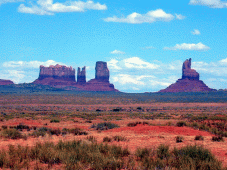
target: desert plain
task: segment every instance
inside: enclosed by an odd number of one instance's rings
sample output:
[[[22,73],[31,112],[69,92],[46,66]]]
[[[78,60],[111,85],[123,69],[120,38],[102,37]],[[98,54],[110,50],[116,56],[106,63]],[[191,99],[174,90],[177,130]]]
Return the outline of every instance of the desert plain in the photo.
[[[154,93],[132,94],[108,92],[79,92],[73,93],[69,92],[31,93],[2,93],[0,96],[0,124],[1,132],[0,144],[1,154],[6,156],[0,156],[0,164],[2,169],[204,169],[202,166],[192,167],[173,166],[168,164],[163,164],[163,162],[169,162],[171,156],[157,157],[158,148],[163,147],[168,147],[168,154],[172,154],[174,150],[189,146],[198,146],[209,150],[215,158],[219,162],[218,167],[224,170],[227,166],[227,117],[226,112],[227,108],[226,97],[226,92],[192,93]],[[111,155],[111,160],[107,163],[94,164],[103,157],[98,156],[89,161],[78,158],[76,162],[69,162],[62,160],[61,156],[51,156],[53,149],[49,148],[43,153],[37,151],[37,157],[28,156],[33,152],[28,149],[43,145],[50,147],[60,145],[59,142],[71,142],[79,141],[88,146],[115,146],[120,147],[123,151],[121,156],[114,157],[114,154],[104,153],[104,157]],[[142,155],[146,153],[150,151],[149,159],[153,160],[152,166],[144,162]],[[25,156],[20,158],[20,151]],[[14,150],[18,155],[11,154]],[[143,151],[144,147],[148,150]],[[13,159],[14,163],[10,163]]]

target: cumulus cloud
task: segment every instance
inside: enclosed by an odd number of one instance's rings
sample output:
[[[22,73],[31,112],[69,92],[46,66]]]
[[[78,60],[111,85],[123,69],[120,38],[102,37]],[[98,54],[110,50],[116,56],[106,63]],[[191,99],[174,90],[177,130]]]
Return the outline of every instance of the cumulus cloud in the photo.
[[[1,70],[1,71],[0,75],[1,79],[6,79],[11,80],[15,83],[20,83],[22,79],[23,80],[26,76],[26,72],[21,70]]]
[[[190,0],[189,4],[192,5],[198,5],[207,6],[211,8],[227,8],[227,3],[226,1],[216,0]]]
[[[141,82],[140,76],[134,76],[126,74],[118,74],[117,76],[113,77],[113,81],[115,82],[119,82],[119,83],[124,85],[125,84],[132,84],[141,85],[145,85],[145,84],[142,80]]]
[[[125,52],[117,50],[115,50],[109,53],[113,54],[125,54]]]
[[[180,14],[175,14],[177,19],[180,20],[182,20],[186,18],[186,17]]]
[[[61,64],[61,63],[51,60],[49,60],[45,62],[37,61],[13,61],[5,62],[3,63],[3,67],[10,68],[39,68],[40,65],[48,66],[52,65]]]
[[[0,0],[0,6],[2,4],[11,3],[24,2],[24,0]]]
[[[133,57],[129,58],[123,60],[125,66],[128,68],[144,69],[156,69],[160,66],[159,65],[147,62],[143,60],[138,57]]]
[[[200,35],[201,34],[199,30],[198,29],[194,29],[194,31],[190,32],[194,35]]]
[[[155,86],[161,86],[166,87],[170,85],[171,83],[163,81],[153,80],[151,80],[149,81],[150,85]]]
[[[211,48],[205,45],[200,42],[201,43],[195,44],[189,44],[185,43],[181,44],[177,44],[173,47],[164,47],[165,50],[185,50],[200,51],[205,51],[210,49]]]
[[[201,62],[194,62],[192,63],[195,69],[199,72],[209,74],[216,76],[226,76],[227,74],[227,58],[221,60],[220,61],[207,63],[208,62],[199,61]]]
[[[37,3],[38,4],[33,4],[30,6],[29,7],[22,4],[19,6],[18,11],[22,13],[26,13],[40,15],[54,15],[55,13],[72,12],[83,12],[87,10],[106,10],[107,8],[107,6],[105,4],[95,3],[91,0],[87,1],[88,2],[78,1],[67,1],[64,3],[58,3],[60,2],[53,3],[53,0],[38,0]]]
[[[157,9],[157,10],[150,11],[145,14],[140,14],[135,12],[125,17],[118,18],[117,16],[109,17],[104,19],[104,21],[109,22],[118,22],[123,23],[138,24],[147,23],[151,23],[159,21],[167,22],[172,20],[176,18],[177,19],[183,19],[183,17],[182,15],[178,15],[175,17],[174,15],[166,13],[166,12],[161,9]]]
[[[118,65],[119,61],[115,59],[111,59],[108,63],[107,61],[108,67],[109,67],[115,70],[120,70],[123,69],[119,66]]]

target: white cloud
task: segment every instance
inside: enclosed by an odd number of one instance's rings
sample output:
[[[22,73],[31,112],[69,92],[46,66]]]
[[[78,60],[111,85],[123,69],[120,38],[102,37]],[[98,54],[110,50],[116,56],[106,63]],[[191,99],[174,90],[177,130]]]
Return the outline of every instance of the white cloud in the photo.
[[[113,54],[125,54],[125,52],[117,50],[115,50],[109,53]]]
[[[0,75],[1,79],[4,79],[11,80],[15,83],[17,83],[21,82],[22,79],[26,77],[25,72],[20,70],[4,70],[2,71],[1,71]]]
[[[37,61],[28,61],[30,62],[24,61],[13,61],[5,62],[3,63],[3,67],[10,68],[10,67],[13,68],[24,68],[22,69],[29,68],[39,68],[40,65],[48,66],[52,65],[61,64],[61,63],[51,60],[49,60],[45,62]]]
[[[31,7],[28,7],[23,4],[22,4],[19,6],[18,11],[22,13],[26,13],[40,15],[54,15],[55,13],[68,12],[83,12],[87,10],[106,10],[107,8],[107,6],[105,4],[95,3],[91,0],[86,1],[88,2],[78,1],[67,1],[64,3],[58,3],[60,2],[53,3],[53,0],[38,0],[37,3],[37,5],[32,4]]]
[[[143,79],[148,78],[154,78],[154,76],[145,75],[139,76],[132,75],[126,74],[119,74],[117,75],[113,78],[114,83],[115,82],[118,82],[120,84],[124,84],[122,85],[128,84],[143,85],[145,85],[145,81],[144,83]]]
[[[118,22],[123,23],[138,24],[147,23],[151,23],[159,21],[162,21],[167,22],[172,20],[176,17],[173,16],[175,15],[169,14],[165,12],[161,9],[157,9],[157,10],[150,11],[145,14],[140,14],[135,12],[131,14],[126,17],[123,17],[119,18],[115,16],[106,18],[105,17],[104,21],[109,22]],[[182,15],[178,15],[177,14],[176,19],[183,19],[183,17]]]
[[[200,35],[201,34],[199,30],[198,29],[194,29],[194,31],[190,32],[194,35]]]
[[[123,60],[124,64],[127,68],[131,68],[144,69],[155,69],[159,68],[159,65],[151,63],[144,61],[138,57],[130,57],[132,58],[128,58]]]
[[[0,0],[0,6],[2,4],[11,3],[24,2],[24,0]]]
[[[119,62],[119,61],[115,59],[111,59],[108,63],[107,61],[108,65],[108,67],[113,69],[116,70],[121,70],[122,68],[116,64],[120,63]]]
[[[227,3],[226,1],[216,0],[190,0],[189,4],[192,5],[198,5],[207,6],[211,8],[227,8]]]
[[[177,19],[180,20],[182,20],[186,18],[186,17],[180,14],[175,14]]]
[[[162,86],[166,87],[170,85],[171,83],[161,81],[155,80],[150,80],[150,85],[155,86]]]
[[[219,61],[223,64],[227,64],[227,58],[223,59]]]
[[[201,43],[195,44],[189,44],[185,43],[181,44],[177,44],[173,47],[164,47],[165,50],[186,50],[201,51],[205,51],[210,49],[211,48],[205,45],[200,42]]]

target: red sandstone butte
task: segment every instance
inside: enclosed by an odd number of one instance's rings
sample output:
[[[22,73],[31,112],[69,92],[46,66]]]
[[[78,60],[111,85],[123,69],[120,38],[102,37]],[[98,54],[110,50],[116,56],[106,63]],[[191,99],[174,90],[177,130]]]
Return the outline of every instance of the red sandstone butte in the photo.
[[[191,59],[192,58],[188,59],[183,63],[182,70],[182,78],[177,80],[176,83],[172,84],[168,87],[165,89],[158,91],[161,92],[202,92],[215,91],[215,90],[210,88],[201,80],[199,80],[199,73],[195,72],[197,71],[193,69],[191,69]]]
[[[46,67],[41,65],[40,67],[40,71],[38,79],[37,79],[32,83],[36,84],[49,85],[55,87],[59,87],[59,88],[68,86],[72,86],[76,84],[75,77],[75,69],[71,68],[73,67],[62,66],[64,65],[60,65],[56,64],[58,65]]]
[[[82,70],[78,67],[77,77],[77,81],[76,83],[75,76],[75,71],[76,70],[71,67],[64,66],[60,65],[46,67],[42,66],[40,66],[40,71],[39,78],[32,83],[37,84],[48,85],[53,87],[71,89],[79,90],[84,91],[117,91],[119,90],[115,89],[113,84],[110,84],[109,79],[109,70],[107,66],[107,63],[102,61],[98,61],[97,63],[96,61],[96,68],[95,79],[89,80],[91,81],[86,82],[86,67],[83,67]]]
[[[95,79],[91,79],[91,80],[87,82],[83,88],[84,90],[91,91],[117,91],[119,90],[115,89],[113,84],[110,84],[109,79],[109,70],[107,66],[107,63],[102,61],[98,61],[97,63],[96,61],[96,66],[95,71],[96,71],[95,75]]]
[[[9,80],[6,80],[0,79],[0,85],[7,85],[14,84],[13,81]]]

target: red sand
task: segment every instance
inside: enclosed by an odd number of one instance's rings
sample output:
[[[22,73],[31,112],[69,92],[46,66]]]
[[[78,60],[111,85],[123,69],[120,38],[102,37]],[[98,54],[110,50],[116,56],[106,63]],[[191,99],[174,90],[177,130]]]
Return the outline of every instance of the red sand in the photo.
[[[212,134],[208,132],[201,131],[193,129],[189,127],[183,127],[165,126],[154,126],[142,125],[138,125],[134,127],[125,127],[113,129],[105,131],[106,132],[118,132],[127,131],[131,131],[138,134],[149,134],[150,132],[159,133],[169,133],[177,135],[192,136],[200,135],[205,136],[211,136]]]

